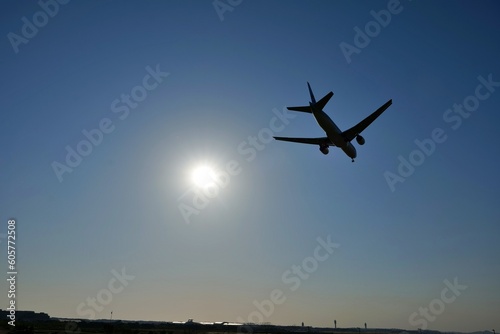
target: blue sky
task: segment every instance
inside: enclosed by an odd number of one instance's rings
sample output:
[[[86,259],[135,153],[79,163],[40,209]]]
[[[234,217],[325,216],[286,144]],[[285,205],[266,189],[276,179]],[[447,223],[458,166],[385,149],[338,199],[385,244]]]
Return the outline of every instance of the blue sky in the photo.
[[[322,326],[363,327],[427,328],[450,331],[498,330],[500,255],[498,108],[500,104],[499,21],[500,7],[497,2],[365,1],[220,1],[216,10],[213,1],[72,1],[67,3],[43,2],[48,16],[38,2],[3,1],[0,24],[4,38],[1,46],[2,156],[0,167],[3,234],[11,217],[17,220],[17,307],[61,317],[113,318],[154,320],[249,321]],[[358,157],[354,164],[341,150],[332,148],[326,157],[314,146],[269,141],[269,135],[315,137],[324,135],[310,114],[285,113],[284,106],[308,104],[307,80],[319,99],[331,90],[336,94],[324,109],[342,130],[351,127],[392,97],[393,105],[363,133],[366,145],[357,147]],[[203,191],[192,183],[193,170],[205,164],[226,177],[213,197],[193,204],[193,194]],[[364,33],[368,23],[371,38],[347,59],[340,45],[356,46],[356,26]],[[401,158],[410,161],[412,156],[418,166],[403,176],[397,173]],[[376,22],[372,13],[391,13],[385,28]],[[434,147],[428,155],[417,152],[416,139]],[[440,128],[445,142],[429,142],[435,128]],[[68,148],[84,154],[67,163]],[[466,103],[471,111],[454,112],[454,106]],[[397,182],[387,182],[388,172],[400,177]],[[331,240],[338,248],[317,248]],[[7,282],[0,283],[2,294],[7,295]],[[36,35],[28,26],[38,21]]]

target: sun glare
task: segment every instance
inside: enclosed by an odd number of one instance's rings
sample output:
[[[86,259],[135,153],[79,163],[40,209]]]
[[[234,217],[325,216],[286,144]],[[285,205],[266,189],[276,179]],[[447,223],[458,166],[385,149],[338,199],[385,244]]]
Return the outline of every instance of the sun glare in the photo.
[[[199,187],[205,187],[214,182],[214,169],[207,165],[203,165],[198,167],[193,170],[192,175],[192,180],[195,185]]]

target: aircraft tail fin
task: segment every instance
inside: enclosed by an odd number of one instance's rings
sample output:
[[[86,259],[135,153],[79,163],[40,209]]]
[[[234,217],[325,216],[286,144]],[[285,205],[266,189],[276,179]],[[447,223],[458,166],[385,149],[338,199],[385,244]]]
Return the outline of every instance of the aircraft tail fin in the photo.
[[[309,82],[307,82],[308,88],[310,95],[311,100],[311,104],[315,105],[316,103],[316,101],[314,95],[310,86]]]
[[[311,101],[309,106],[307,106],[287,107],[288,110],[298,111],[301,112],[312,113],[313,109],[318,110],[322,110],[329,101],[333,95],[331,91],[323,97],[323,98],[316,102],[316,100],[313,93],[311,88],[309,82],[307,82],[308,88],[310,95]]]

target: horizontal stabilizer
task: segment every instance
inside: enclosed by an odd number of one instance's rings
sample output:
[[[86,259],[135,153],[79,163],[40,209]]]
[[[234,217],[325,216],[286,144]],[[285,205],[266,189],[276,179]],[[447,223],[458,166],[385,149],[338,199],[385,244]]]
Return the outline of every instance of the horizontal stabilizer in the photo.
[[[313,99],[313,101],[310,106],[305,106],[287,107],[288,110],[297,111],[301,112],[312,113],[314,107],[314,110],[322,111],[323,109],[329,101],[334,94],[334,93],[330,91],[330,92],[317,102],[315,102],[314,96],[313,96],[311,91],[311,99]]]
[[[310,106],[299,106],[295,107],[287,107],[288,110],[297,111],[301,112],[312,113],[312,110]]]
[[[326,95],[319,101],[314,105],[315,109],[321,111],[329,101],[334,94],[331,90],[327,95]]]

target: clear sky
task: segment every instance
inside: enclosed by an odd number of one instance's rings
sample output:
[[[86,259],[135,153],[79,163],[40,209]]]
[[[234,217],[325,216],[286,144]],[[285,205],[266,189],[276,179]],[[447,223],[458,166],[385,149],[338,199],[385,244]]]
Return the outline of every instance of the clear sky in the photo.
[[[500,122],[500,4],[495,1],[235,1],[69,1],[3,1],[1,5],[1,141],[0,180],[2,269],[7,273],[6,238],[8,218],[16,218],[17,307],[63,317],[120,319],[264,322],[321,326],[362,327],[428,328],[449,331],[500,330],[500,192],[498,131]],[[354,164],[340,149],[332,148],[326,157],[314,146],[271,141],[269,136],[318,137],[325,135],[310,114],[285,112],[283,107],[308,104],[307,80],[319,99],[331,90],[336,94],[324,109],[342,130],[351,127],[392,97],[393,105],[363,133],[366,145],[355,144],[359,155]],[[192,183],[193,171],[206,164],[219,174],[218,183],[209,183],[208,189]],[[9,305],[7,281],[1,280],[1,309]]]

